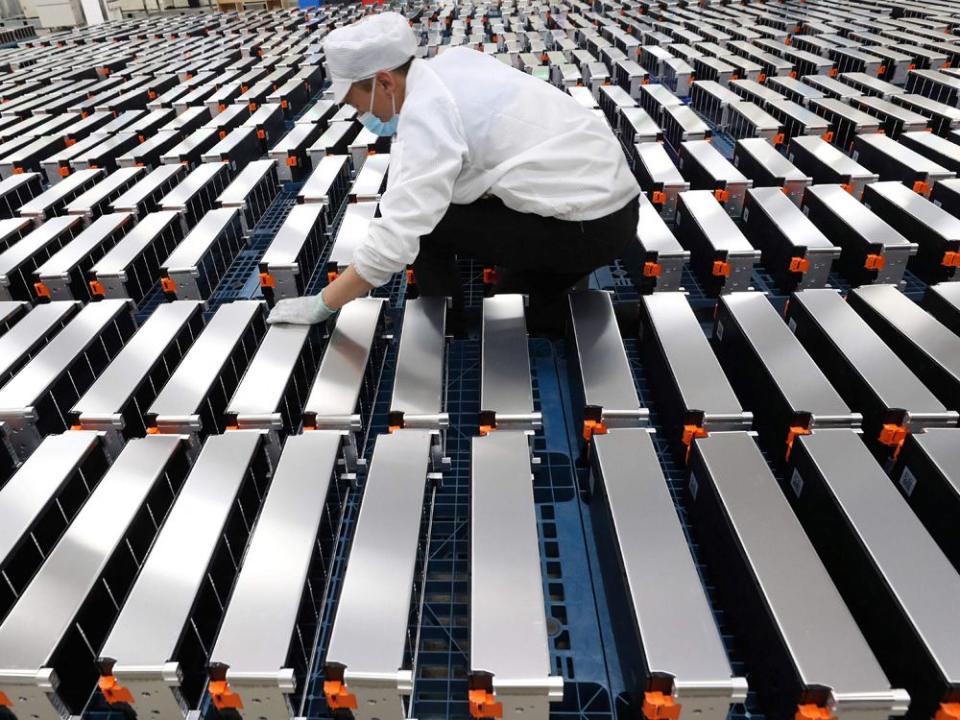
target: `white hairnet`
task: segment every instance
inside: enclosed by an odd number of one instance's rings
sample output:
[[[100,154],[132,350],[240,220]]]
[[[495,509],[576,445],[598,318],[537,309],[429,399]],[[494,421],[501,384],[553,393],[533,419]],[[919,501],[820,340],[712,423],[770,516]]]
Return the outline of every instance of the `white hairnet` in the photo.
[[[373,77],[379,70],[392,70],[402,65],[415,55],[417,42],[406,18],[399,13],[386,12],[371,16],[353,24],[332,31],[324,40],[324,47],[327,64],[331,74],[333,96],[336,102],[341,103],[353,82]]]

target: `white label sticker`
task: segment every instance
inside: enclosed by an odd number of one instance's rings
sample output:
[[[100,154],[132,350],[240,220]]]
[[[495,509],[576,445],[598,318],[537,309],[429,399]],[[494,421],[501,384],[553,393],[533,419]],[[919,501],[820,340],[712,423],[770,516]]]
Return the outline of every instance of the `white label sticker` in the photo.
[[[797,469],[794,469],[790,482],[790,486],[797,498],[799,498],[802,492],[804,482]]]
[[[718,341],[722,341],[723,339],[724,327],[722,322],[718,321],[716,325],[715,335]]]
[[[788,160],[792,163],[793,163],[795,159],[795,155],[794,153],[790,153],[788,156]]]
[[[865,201],[864,200],[863,204],[866,209],[871,209],[869,202]]]
[[[810,213],[809,206],[804,206],[802,209],[803,212],[805,216],[809,216],[809,211]]]
[[[917,479],[907,467],[904,468],[900,478],[899,483],[905,494],[909,497],[911,496],[917,484]]]
[[[699,484],[695,473],[691,472],[690,476],[689,485],[689,489],[692,497],[695,501],[697,498]]]
[[[744,222],[748,221],[749,215],[749,208],[744,208],[742,217]]]
[[[942,202],[939,200],[933,200],[933,204],[938,207],[942,207]]]
[[[739,167],[739,156],[735,155],[733,159],[733,164],[735,167]]]
[[[859,156],[859,151],[853,150],[852,155],[851,154],[852,160],[857,161]]]
[[[788,326],[791,332],[795,334],[796,332],[797,324],[795,319],[791,317],[788,321]]]

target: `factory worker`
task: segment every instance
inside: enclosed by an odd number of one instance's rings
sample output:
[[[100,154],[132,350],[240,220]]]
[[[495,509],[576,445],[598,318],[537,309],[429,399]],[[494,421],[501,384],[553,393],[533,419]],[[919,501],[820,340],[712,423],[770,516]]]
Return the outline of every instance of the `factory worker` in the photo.
[[[636,237],[639,188],[625,160],[623,150],[604,120],[552,85],[469,48],[453,47],[428,60],[414,58],[417,41],[405,17],[388,11],[331,32],[323,43],[335,101],[355,106],[364,125],[379,134],[393,135],[386,190],[379,201],[380,216],[370,223],[367,239],[354,252],[353,263],[318,295],[279,301],[268,318],[271,323],[316,323],[325,320],[345,304],[388,282],[393,274],[412,264],[420,295],[453,297],[454,309],[462,306],[462,291],[454,259],[468,257],[496,270],[495,293],[528,293],[531,329],[535,331],[538,317],[557,319],[565,306],[565,291],[590,272],[615,260]]]

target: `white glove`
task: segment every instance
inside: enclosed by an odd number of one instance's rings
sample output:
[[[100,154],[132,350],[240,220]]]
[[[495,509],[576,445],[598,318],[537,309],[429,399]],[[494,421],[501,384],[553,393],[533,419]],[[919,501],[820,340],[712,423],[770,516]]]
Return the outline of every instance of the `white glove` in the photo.
[[[274,306],[267,319],[267,324],[278,324],[282,323],[291,324],[309,325],[323,322],[332,316],[336,311],[328,307],[322,297],[322,292],[315,295],[281,300]]]

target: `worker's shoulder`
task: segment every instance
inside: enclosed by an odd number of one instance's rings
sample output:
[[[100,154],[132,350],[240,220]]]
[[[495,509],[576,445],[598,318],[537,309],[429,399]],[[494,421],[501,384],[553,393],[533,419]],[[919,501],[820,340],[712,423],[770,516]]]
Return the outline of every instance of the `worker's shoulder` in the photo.
[[[445,50],[429,60],[428,62],[431,67],[438,68],[443,68],[451,66],[484,66],[491,58],[473,49],[463,46],[455,46]]]

